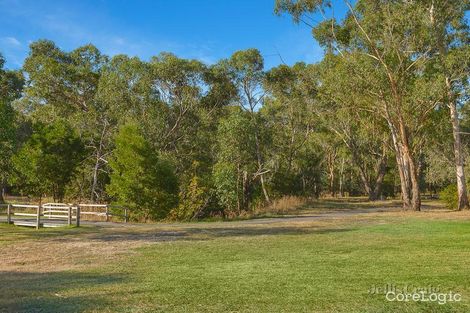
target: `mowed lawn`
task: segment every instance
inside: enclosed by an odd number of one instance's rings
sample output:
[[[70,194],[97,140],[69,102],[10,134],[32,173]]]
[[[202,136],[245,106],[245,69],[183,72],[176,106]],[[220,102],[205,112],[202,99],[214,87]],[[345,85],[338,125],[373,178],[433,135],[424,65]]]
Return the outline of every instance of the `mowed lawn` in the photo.
[[[45,230],[38,231],[4,225],[0,226],[0,253],[5,256],[1,263],[6,264],[0,272],[0,312],[459,312],[470,312],[470,215],[450,212],[394,213],[384,212],[305,221],[299,220],[265,224],[255,222],[225,222],[135,226],[110,228],[84,227],[79,229]],[[369,290],[374,286],[381,288],[388,284],[401,288],[437,288],[442,292],[459,292],[463,301],[441,304],[426,302],[388,302],[383,294],[370,294]]]

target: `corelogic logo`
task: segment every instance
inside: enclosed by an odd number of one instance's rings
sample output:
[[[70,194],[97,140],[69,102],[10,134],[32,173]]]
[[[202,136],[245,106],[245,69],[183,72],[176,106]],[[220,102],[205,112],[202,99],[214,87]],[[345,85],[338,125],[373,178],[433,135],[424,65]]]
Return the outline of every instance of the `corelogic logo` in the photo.
[[[372,295],[385,295],[385,300],[392,302],[435,302],[441,305],[451,302],[460,302],[462,298],[461,294],[453,291],[442,292],[439,286],[433,286],[421,287],[410,285],[406,285],[398,287],[394,284],[387,284],[382,286],[373,285],[369,290],[368,293]]]

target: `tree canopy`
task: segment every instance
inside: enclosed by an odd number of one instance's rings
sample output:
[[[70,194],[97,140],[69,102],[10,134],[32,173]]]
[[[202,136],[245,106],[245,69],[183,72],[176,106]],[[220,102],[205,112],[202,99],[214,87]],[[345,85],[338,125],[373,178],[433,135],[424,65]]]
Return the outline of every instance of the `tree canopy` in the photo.
[[[0,57],[0,187],[11,193],[60,199],[79,199],[84,201],[125,203],[134,209],[136,219],[191,219],[212,216],[233,216],[252,211],[284,196],[312,197],[327,196],[365,196],[372,201],[387,197],[401,197],[405,209],[420,210],[422,194],[456,189],[459,209],[468,209],[466,159],[470,153],[467,134],[470,126],[468,93],[470,49],[467,1],[392,1],[360,0],[353,3],[345,2],[348,12],[343,19],[333,18],[335,2],[320,0],[275,0],[275,13],[291,15],[294,21],[312,26],[313,36],[324,49],[324,59],[314,64],[299,63],[266,69],[262,53],[254,48],[235,52],[229,57],[209,65],[197,60],[185,59],[168,52],[158,54],[147,61],[125,55],[107,56],[91,43],[67,52],[48,39],[31,43],[29,53],[20,72],[3,69],[4,60]],[[314,25],[309,15],[317,13],[325,18]]]

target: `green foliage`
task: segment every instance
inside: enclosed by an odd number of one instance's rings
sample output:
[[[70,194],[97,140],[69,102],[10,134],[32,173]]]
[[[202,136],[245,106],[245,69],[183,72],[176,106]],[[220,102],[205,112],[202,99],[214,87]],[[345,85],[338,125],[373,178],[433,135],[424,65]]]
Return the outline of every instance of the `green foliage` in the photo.
[[[2,188],[8,177],[10,173],[11,163],[11,158],[14,152],[15,146],[16,134],[16,130],[15,119],[16,115],[12,107],[4,100],[0,99],[0,188]]]
[[[112,170],[110,183],[107,187],[107,190],[110,195],[114,196],[118,203],[131,207],[134,218],[153,219],[162,219],[177,205],[178,199],[178,181],[171,163],[157,154],[143,136],[137,124],[133,123],[128,123],[120,127],[119,131],[115,138],[115,148],[113,152],[113,157],[110,161],[110,165]]]
[[[439,192],[439,199],[443,201],[449,209],[457,209],[458,207],[458,197],[457,186],[455,185],[449,185]]]
[[[15,171],[11,183],[28,195],[40,197],[52,191],[53,198],[61,201],[64,197],[66,188],[76,172],[78,165],[84,160],[85,147],[78,136],[65,121],[58,121],[49,125],[36,125],[34,134],[28,140],[13,158],[13,166]]]
[[[221,120],[217,131],[218,147],[216,158],[216,162],[213,168],[214,181],[216,192],[222,206],[229,211],[238,211],[248,209],[255,196],[254,191],[258,183],[255,176],[257,168],[256,141],[254,129],[255,125],[250,117],[250,113],[243,111],[237,107],[233,107],[227,117]]]
[[[275,13],[278,14],[287,13],[291,15],[296,23],[303,20],[303,15],[306,13],[314,13],[319,11],[324,7],[322,6],[327,6],[331,5],[331,1],[327,0],[275,0]]]
[[[470,124],[464,110],[468,105],[468,24],[464,19],[465,3],[434,1],[435,11],[429,10],[430,2],[383,2],[360,0],[351,5],[350,11],[343,20],[328,18],[313,27],[313,36],[326,51],[324,59],[318,64],[281,65],[266,71],[262,54],[256,49],[237,51],[230,57],[210,66],[196,60],[184,59],[165,51],[147,61],[124,55],[109,58],[91,44],[66,52],[51,41],[43,40],[32,43],[22,70],[27,78],[25,83],[19,72],[0,70],[0,185],[10,174],[11,154],[26,141],[14,160],[17,175],[10,181],[27,194],[64,196],[64,187],[67,196],[94,201],[108,201],[110,195],[119,202],[130,203],[139,218],[191,219],[206,215],[215,210],[236,214],[285,195],[317,196],[326,189],[358,195],[368,194],[371,199],[382,194],[393,195],[399,178],[406,191],[412,189],[393,168],[409,173],[414,188],[422,181],[421,187],[438,189],[454,180],[451,128],[447,121],[449,100],[453,100],[459,107],[463,131]],[[43,147],[53,145],[47,133],[37,131],[29,139],[28,125],[61,123],[64,119],[86,148],[81,148],[84,158],[73,171],[65,165],[62,188],[50,183],[42,185],[38,173],[43,154],[54,154]],[[276,0],[276,13],[290,13],[295,21],[309,23],[308,14],[330,10],[335,3],[321,0]],[[0,56],[0,69],[5,61]],[[450,87],[443,83],[448,78]]]
[[[4,62],[3,56],[0,53],[0,203],[3,202],[3,188],[4,188],[9,175],[11,174],[11,158],[18,144],[17,131],[17,117],[11,104],[12,101],[20,96],[24,81],[20,72],[3,70]]]
[[[191,220],[202,216],[208,206],[211,197],[209,188],[204,185],[203,179],[199,176],[197,172],[199,165],[199,163],[195,161],[192,166],[193,170],[193,175],[188,184],[179,194],[179,206],[171,211],[169,217],[174,220]]]
[[[321,168],[320,164],[324,153],[316,143],[318,134],[313,133],[312,124],[316,122],[316,117],[312,113],[312,100],[316,99],[317,87],[312,80],[312,67],[302,63],[297,63],[291,67],[283,65],[273,68],[267,73],[263,85],[269,95],[260,111],[269,128],[272,139],[269,149],[269,158],[268,163],[273,164],[270,183],[271,189],[275,196],[290,195],[316,195],[320,184]]]
[[[230,212],[236,212],[240,210],[240,199],[239,195],[240,187],[240,175],[235,164],[227,162],[219,162],[214,165],[214,182],[216,190],[220,205],[226,210]]]

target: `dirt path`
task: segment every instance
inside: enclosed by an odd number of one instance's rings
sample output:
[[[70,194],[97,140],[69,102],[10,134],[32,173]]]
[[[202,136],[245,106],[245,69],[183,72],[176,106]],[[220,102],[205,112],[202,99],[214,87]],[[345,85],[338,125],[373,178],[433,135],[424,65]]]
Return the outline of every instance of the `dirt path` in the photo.
[[[394,205],[387,205],[385,206],[373,207],[361,209],[354,208],[340,209],[328,209],[308,208],[302,210],[302,214],[282,215],[278,216],[254,218],[243,220],[214,221],[210,222],[187,222],[183,223],[179,222],[167,223],[150,223],[146,224],[140,223],[106,222],[81,220],[82,225],[92,225],[107,228],[142,228],[147,229],[151,227],[178,228],[186,228],[194,226],[197,227],[209,225],[213,226],[224,225],[254,225],[259,224],[264,225],[268,224],[289,223],[301,223],[318,221],[324,219],[331,219],[365,215],[372,213],[393,212],[402,212],[401,207]],[[433,205],[423,205],[423,211],[434,209],[439,206]],[[0,215],[0,222],[6,222],[6,217]]]

